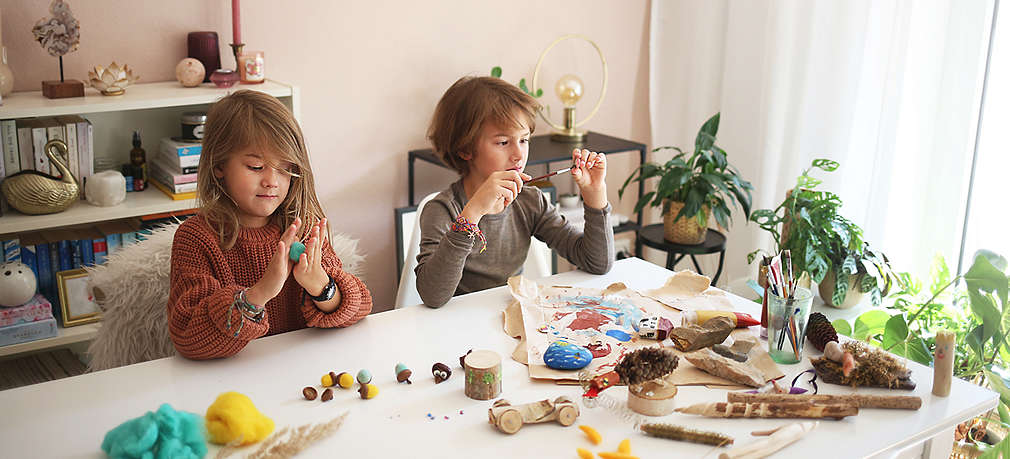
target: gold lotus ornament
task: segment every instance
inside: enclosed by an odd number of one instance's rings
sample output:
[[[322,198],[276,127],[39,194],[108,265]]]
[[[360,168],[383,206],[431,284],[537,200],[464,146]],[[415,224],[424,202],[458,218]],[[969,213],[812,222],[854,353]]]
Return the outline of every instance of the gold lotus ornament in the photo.
[[[121,68],[115,61],[107,67],[96,66],[88,72],[90,86],[100,91],[103,95],[112,96],[122,95],[127,87],[137,81],[141,77],[133,75],[132,70],[125,63]]]

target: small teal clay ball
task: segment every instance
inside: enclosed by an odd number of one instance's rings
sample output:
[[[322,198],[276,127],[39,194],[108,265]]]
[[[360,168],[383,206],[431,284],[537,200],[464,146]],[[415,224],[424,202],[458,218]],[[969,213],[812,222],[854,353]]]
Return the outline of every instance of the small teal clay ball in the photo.
[[[590,363],[593,358],[591,352],[584,347],[563,340],[559,340],[550,344],[544,354],[544,361],[547,366],[554,369],[567,370],[572,370],[584,368]]]
[[[305,245],[301,242],[292,242],[289,252],[289,257],[291,261],[296,262],[298,261],[301,255],[305,250]]]
[[[363,369],[358,372],[357,377],[357,381],[362,385],[370,383],[372,379],[372,376],[368,370]]]

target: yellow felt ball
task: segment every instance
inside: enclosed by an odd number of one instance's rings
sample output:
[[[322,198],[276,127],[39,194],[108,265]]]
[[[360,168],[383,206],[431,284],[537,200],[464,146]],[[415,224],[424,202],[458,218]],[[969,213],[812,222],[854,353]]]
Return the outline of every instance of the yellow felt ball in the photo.
[[[348,373],[344,372],[338,376],[338,384],[343,388],[347,389],[352,387],[355,381],[354,376]]]
[[[274,421],[259,412],[248,397],[238,392],[227,392],[221,394],[207,410],[205,417],[209,440],[216,444],[228,444],[240,438],[240,445],[248,445],[264,439],[274,430]]]

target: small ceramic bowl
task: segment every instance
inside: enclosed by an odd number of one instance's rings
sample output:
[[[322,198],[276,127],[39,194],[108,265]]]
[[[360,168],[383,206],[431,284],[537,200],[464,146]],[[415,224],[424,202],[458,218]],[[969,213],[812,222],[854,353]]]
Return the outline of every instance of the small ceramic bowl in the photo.
[[[210,77],[210,80],[219,88],[228,88],[234,86],[239,80],[239,74],[233,70],[227,69],[219,69],[214,71]]]

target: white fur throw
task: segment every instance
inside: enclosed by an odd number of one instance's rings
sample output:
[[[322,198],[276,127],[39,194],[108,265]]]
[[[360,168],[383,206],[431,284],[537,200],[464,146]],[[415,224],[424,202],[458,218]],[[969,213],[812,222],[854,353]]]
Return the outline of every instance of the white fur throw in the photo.
[[[168,333],[167,316],[171,247],[178,224],[170,224],[155,229],[145,240],[121,249],[109,256],[104,264],[86,268],[90,276],[89,281],[102,310],[102,326],[88,350],[90,357],[89,371],[97,371],[175,355],[175,350]],[[334,232],[331,236],[331,244],[346,271],[359,276],[363,266],[364,256],[357,251],[358,240]]]

